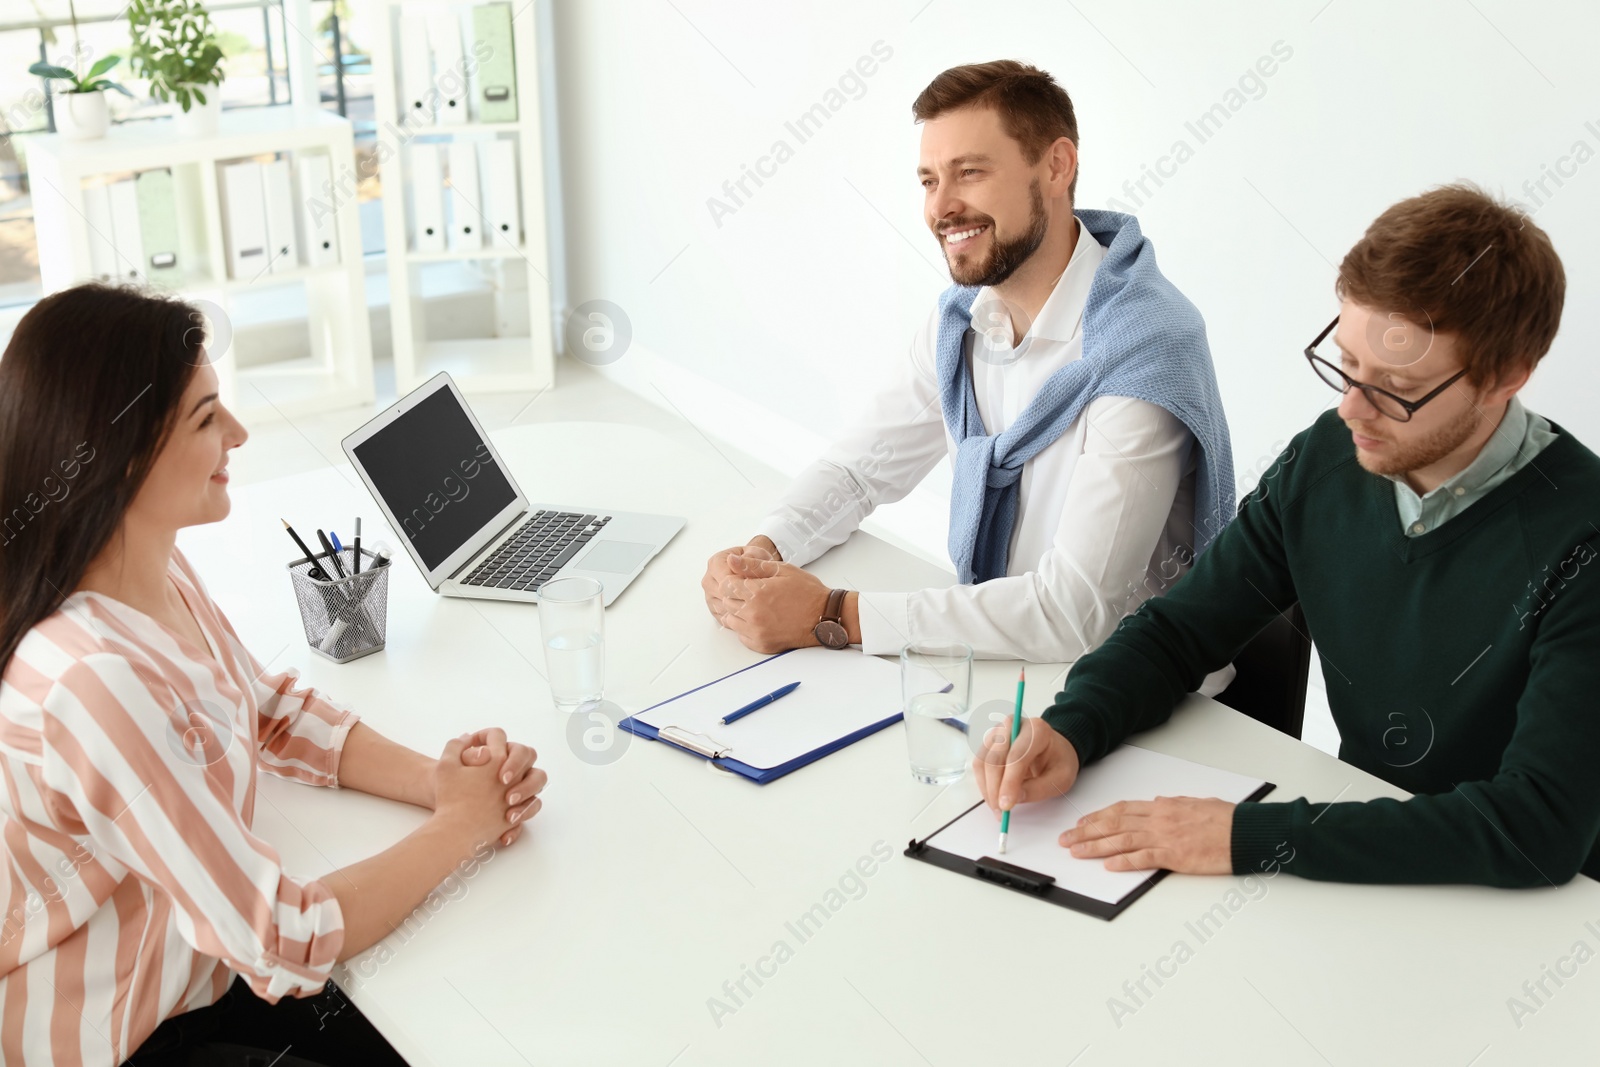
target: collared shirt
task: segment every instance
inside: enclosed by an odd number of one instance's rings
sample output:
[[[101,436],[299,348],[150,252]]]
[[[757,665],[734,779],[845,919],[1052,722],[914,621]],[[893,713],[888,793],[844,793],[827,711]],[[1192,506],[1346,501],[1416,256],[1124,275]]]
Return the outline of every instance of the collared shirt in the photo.
[[[336,786],[343,744],[357,717],[308,688],[296,688],[293,670],[268,674],[245,648],[182,555],[175,553],[168,573],[202,630],[205,648],[128,605],[100,593],[79,591],[24,636],[0,683],[0,832],[6,863],[0,889],[6,910],[0,932],[0,1063],[114,1066],[126,1060],[165,1018],[215,1002],[238,972],[265,999],[316,993],[324,987],[344,940],[344,923],[338,900],[323,882],[286,873],[274,848],[251,832],[258,769],[315,785]]]
[[[1547,420],[1525,408],[1514,395],[1509,401],[1500,424],[1473,460],[1466,467],[1421,497],[1408,485],[1403,476],[1385,475],[1394,483],[1396,503],[1403,531],[1410,538],[1434,530],[1484,496],[1525,466],[1557,437]]]
[[[1196,455],[1193,437],[1181,420],[1157,405],[1125,397],[1098,397],[1060,437],[1023,466],[1006,576],[982,583],[905,592],[860,592],[862,651],[890,655],[911,641],[962,641],[982,658],[1022,658],[1034,662],[1073,661],[1105,639],[1123,616],[1182,576],[1192,558]],[[939,316],[936,308],[913,340],[908,357],[896,361],[853,428],[797,479],[757,530],[773,541],[785,560],[802,566],[846,539],[876,507],[902,499],[957,447],[943,420],[935,350]],[[1082,225],[1069,264],[1021,340],[1013,349],[1008,317],[988,287],[979,291],[973,305],[974,342],[968,352],[974,395],[986,431],[999,434],[1014,422],[1053,372],[1082,356],[1082,323],[1087,295],[1106,251]],[[1209,679],[1201,691],[1214,694],[1233,676],[1231,667]]]

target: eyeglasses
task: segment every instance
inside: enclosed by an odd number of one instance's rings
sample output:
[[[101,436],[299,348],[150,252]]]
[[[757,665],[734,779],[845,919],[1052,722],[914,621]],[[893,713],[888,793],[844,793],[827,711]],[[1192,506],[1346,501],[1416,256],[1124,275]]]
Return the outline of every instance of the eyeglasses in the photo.
[[[1374,408],[1386,417],[1403,422],[1409,421],[1416,411],[1441,394],[1450,386],[1466,374],[1465,367],[1414,402],[1375,386],[1356,381],[1335,364],[1317,355],[1316,350],[1332,332],[1340,321],[1337,316],[1303,352],[1317,376],[1332,388],[1344,395],[1352,388],[1359,389]]]

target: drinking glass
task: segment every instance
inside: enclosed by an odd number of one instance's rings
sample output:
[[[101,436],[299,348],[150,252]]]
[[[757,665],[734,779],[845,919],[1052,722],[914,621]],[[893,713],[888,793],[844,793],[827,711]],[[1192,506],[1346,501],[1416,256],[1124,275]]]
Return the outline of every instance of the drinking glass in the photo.
[[[604,683],[604,614],[603,585],[597,580],[586,577],[565,577],[549,581],[539,588],[539,620],[550,686],[556,708],[567,713],[602,697]]]
[[[900,654],[904,719],[912,777],[921,782],[941,785],[959,780],[966,773],[972,753],[965,737],[970,706],[972,650],[966,643],[905,645]]]

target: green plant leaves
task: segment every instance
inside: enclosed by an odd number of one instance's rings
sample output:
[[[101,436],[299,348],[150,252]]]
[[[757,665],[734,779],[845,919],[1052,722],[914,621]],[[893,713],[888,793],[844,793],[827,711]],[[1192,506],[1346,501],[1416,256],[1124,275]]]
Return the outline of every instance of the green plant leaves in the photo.
[[[129,11],[130,34],[133,42],[131,61],[136,73],[149,79],[151,95],[162,101],[177,99],[184,111],[190,110],[192,93],[204,104],[205,96],[193,90],[196,85],[220,85],[225,76],[221,66],[224,56],[208,13],[198,0],[131,0]]]
[[[97,61],[87,72],[84,77],[86,81],[95,78],[109,70],[121,62],[121,57],[114,54],[109,54]]]
[[[73,72],[65,68],[40,61],[33,64],[28,68],[30,73],[43,78],[67,80],[76,83],[77,79]]]
[[[107,89],[114,90],[132,98],[133,94],[123,86],[110,80],[97,77],[121,62],[121,56],[108,55],[96,62],[81,80],[72,71],[62,67],[38,61],[28,68],[30,73],[43,78],[68,82],[70,87],[58,91],[70,94],[91,93]]]

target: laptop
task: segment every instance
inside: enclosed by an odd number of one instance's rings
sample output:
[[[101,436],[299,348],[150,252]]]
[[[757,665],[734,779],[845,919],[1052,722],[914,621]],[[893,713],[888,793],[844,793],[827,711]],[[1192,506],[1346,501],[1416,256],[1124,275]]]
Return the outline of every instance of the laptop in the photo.
[[[531,502],[508,471],[448,373],[440,373],[342,440],[344,451],[433,590],[441,595],[536,602],[540,586],[557,577],[582,576],[599,580],[608,606],[685,524],[684,518]]]

